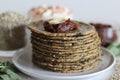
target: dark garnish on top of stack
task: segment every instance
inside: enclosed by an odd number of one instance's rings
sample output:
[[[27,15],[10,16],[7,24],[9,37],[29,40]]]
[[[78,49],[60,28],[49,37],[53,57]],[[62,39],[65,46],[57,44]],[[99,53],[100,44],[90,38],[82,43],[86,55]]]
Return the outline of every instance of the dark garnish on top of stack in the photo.
[[[65,33],[77,30],[78,28],[75,22],[74,22],[69,19],[61,23],[53,24],[49,23],[49,21],[44,22],[43,24],[46,31],[54,33]]]

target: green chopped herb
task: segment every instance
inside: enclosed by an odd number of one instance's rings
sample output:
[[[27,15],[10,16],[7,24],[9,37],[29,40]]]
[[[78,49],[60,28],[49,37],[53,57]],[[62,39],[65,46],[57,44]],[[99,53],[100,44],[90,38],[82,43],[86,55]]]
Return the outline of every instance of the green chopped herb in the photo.
[[[61,47],[64,47],[65,45],[66,44],[63,43],[59,44]]]
[[[81,33],[77,33],[76,36],[76,37],[83,36],[85,36]]]
[[[52,42],[50,41],[48,41],[47,44],[51,46],[52,46]]]

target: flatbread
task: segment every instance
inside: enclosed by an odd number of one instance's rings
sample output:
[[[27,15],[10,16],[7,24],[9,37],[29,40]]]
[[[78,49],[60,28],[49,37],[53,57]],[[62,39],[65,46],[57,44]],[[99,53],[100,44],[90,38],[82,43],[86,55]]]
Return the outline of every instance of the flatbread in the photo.
[[[43,22],[41,21],[37,22],[32,23],[28,26],[32,33],[31,32],[31,36],[32,50],[33,48],[32,54],[33,52],[32,60],[34,64],[42,68],[58,72],[76,72],[89,70],[96,66],[98,64],[101,57],[101,51],[100,47],[101,41],[94,27],[88,24],[81,22],[73,21],[78,25],[80,25],[80,29],[75,31],[72,31],[68,33],[53,33],[45,31],[43,25],[42,26]]]

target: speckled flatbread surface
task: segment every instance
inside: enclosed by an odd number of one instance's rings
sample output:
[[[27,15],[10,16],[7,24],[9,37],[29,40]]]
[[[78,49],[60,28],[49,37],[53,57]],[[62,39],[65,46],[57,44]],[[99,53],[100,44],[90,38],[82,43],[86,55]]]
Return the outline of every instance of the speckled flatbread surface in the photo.
[[[65,73],[72,72],[76,72],[85,71],[89,70],[93,68],[98,64],[101,57],[101,52],[100,45],[101,41],[94,27],[88,24],[82,23],[84,22],[79,22],[80,28],[80,30],[75,32],[67,33],[53,33],[45,31],[43,26],[42,25],[42,21],[40,22],[33,23],[29,25],[29,29],[31,30],[31,40],[33,51],[33,53],[32,60],[34,64],[42,68],[58,72],[67,72]]]

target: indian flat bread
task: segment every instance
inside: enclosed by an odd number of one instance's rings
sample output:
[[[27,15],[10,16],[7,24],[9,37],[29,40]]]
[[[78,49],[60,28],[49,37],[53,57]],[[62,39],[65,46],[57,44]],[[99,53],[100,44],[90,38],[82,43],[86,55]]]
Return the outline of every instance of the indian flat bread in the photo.
[[[66,72],[64,73],[72,72],[76,72],[85,71],[89,70],[93,68],[99,63],[101,56],[101,49],[100,47],[101,41],[94,27],[94,26],[81,22],[76,21],[72,20],[64,20],[60,22],[56,23],[50,23],[50,20],[46,20],[48,21],[42,21],[34,22],[29,25],[28,26],[31,31],[31,41],[33,50],[33,54],[32,59],[33,63],[38,66],[45,69],[54,71],[59,72]]]

